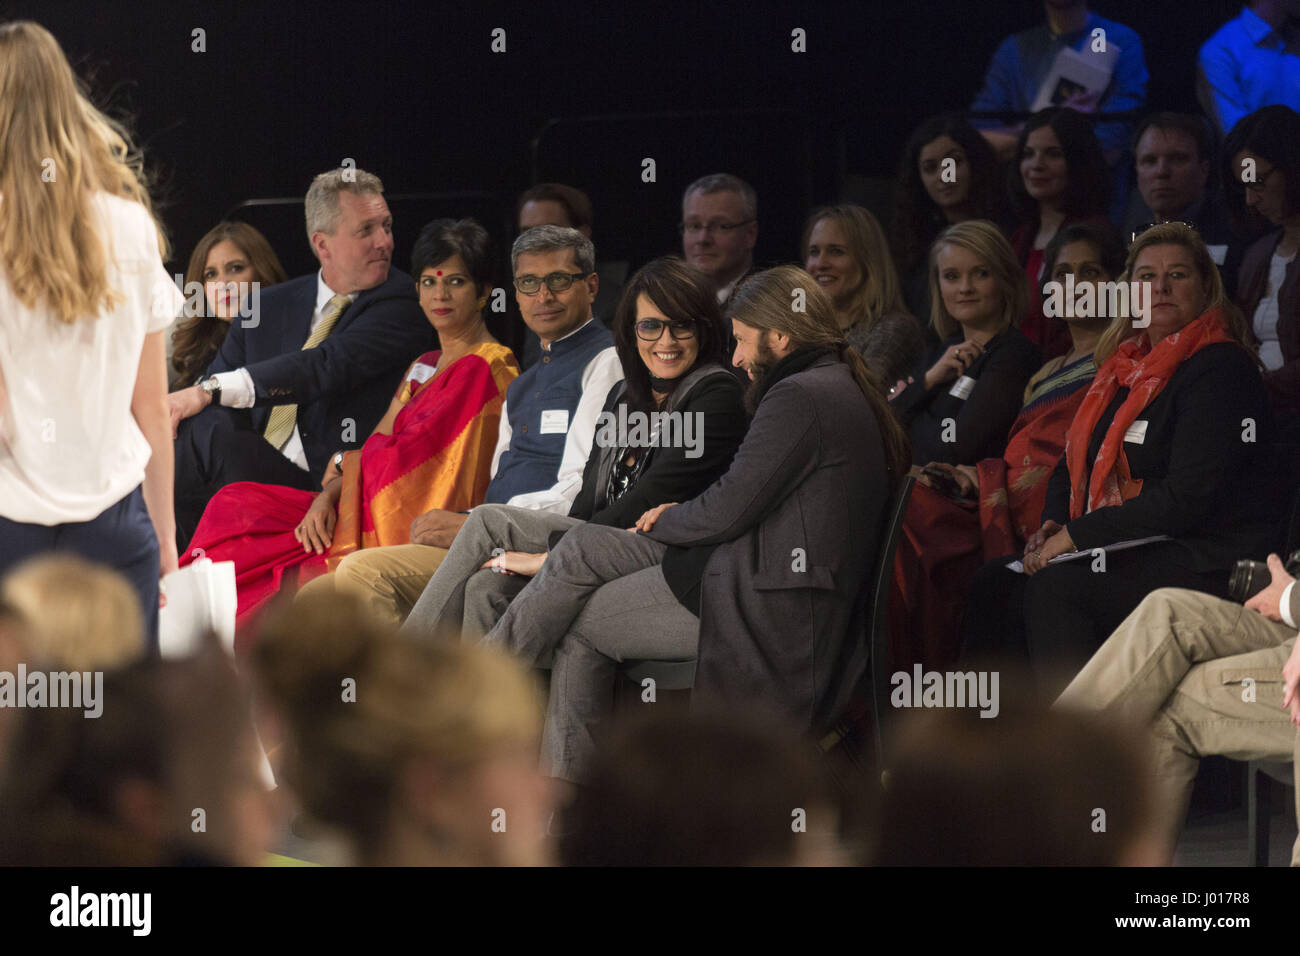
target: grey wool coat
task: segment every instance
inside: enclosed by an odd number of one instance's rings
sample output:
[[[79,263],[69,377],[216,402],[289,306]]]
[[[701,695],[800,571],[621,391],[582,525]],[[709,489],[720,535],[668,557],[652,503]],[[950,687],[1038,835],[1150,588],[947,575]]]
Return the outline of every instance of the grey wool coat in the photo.
[[[665,510],[648,536],[666,544],[682,546],[717,544],[705,568],[700,597],[700,639],[694,694],[773,711],[802,731],[822,734],[840,718],[867,663],[864,596],[878,547],[890,484],[878,423],[846,364],[827,354],[803,369],[775,382],[762,397],[749,430],[728,471],[697,498]]]

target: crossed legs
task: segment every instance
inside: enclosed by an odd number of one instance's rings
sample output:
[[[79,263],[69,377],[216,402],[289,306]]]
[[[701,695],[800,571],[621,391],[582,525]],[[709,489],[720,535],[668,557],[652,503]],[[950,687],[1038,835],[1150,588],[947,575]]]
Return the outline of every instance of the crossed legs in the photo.
[[[700,620],[679,603],[664,579],[661,563],[666,547],[643,536],[603,526],[581,525],[569,531],[538,573],[512,603],[484,640],[511,652],[530,665],[552,667],[551,687],[543,736],[542,759],[544,772],[565,780],[581,780],[594,751],[596,731],[611,711],[618,664],[628,659],[689,660],[697,655]]]
[[[1151,593],[1108,639],[1064,691],[1055,706],[1108,711],[1152,730],[1161,824],[1172,848],[1183,827],[1199,759],[1215,753],[1239,760],[1294,761],[1298,735],[1282,707],[1282,668],[1296,640],[1291,629],[1237,604],[1195,591],[1167,588]],[[1293,865],[1300,865],[1300,844],[1293,849]],[[1296,812],[1300,818],[1300,789]]]

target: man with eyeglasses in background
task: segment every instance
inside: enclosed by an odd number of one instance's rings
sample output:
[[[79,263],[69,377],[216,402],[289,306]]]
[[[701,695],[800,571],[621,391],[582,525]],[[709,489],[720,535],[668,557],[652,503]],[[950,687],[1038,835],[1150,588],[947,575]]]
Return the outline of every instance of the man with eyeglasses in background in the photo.
[[[719,304],[724,307],[740,280],[753,269],[753,249],[758,237],[757,198],[754,188],[738,177],[724,172],[702,176],[687,186],[683,194],[682,219],[678,226],[682,236],[683,255],[687,263],[703,272],[713,284]],[[732,371],[743,385],[749,385],[744,371],[733,366]],[[729,352],[735,353],[735,338],[731,337],[728,343]]]
[[[713,284],[720,305],[726,302],[739,280],[752,269],[754,247],[758,237],[757,198],[754,189],[738,177],[723,172],[702,177],[689,184],[683,195],[681,229],[683,254],[687,262],[704,273]]]
[[[591,241],[576,229],[545,224],[523,232],[512,245],[511,256],[516,299],[526,325],[540,338],[542,358],[519,375],[506,391],[486,501],[566,515],[579,489],[596,430],[596,422],[610,389],[624,376],[610,332],[591,312],[599,284],[594,270],[595,252]],[[334,574],[317,578],[299,593],[303,597],[329,587],[361,596],[376,613],[395,624],[404,620],[439,566],[468,514],[434,509],[412,521],[410,544],[359,550],[343,558]]]

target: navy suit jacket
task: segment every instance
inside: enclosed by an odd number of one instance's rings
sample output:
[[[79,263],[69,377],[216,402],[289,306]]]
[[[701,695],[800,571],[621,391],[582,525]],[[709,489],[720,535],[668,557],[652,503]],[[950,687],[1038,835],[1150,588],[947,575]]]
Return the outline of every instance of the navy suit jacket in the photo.
[[[338,449],[360,447],[386,412],[404,371],[419,355],[434,348],[437,337],[420,307],[413,279],[398,269],[390,269],[387,279],[377,287],[361,292],[341,315],[332,333],[315,348],[303,351],[316,303],[318,276],[314,272],[262,291],[258,325],[246,328],[237,318],[206,373],[212,374],[246,368],[255,386],[255,403],[249,411],[253,428],[264,431],[272,407],[282,404],[298,404],[297,422],[312,478],[319,481],[331,455]]]

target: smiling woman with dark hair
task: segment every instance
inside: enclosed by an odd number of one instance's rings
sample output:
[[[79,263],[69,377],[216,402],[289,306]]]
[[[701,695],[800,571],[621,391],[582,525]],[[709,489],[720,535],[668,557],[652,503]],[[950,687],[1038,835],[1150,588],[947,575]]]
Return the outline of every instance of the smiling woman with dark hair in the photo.
[[[552,664],[552,682],[543,742],[544,768],[554,776],[575,782],[584,780],[594,751],[594,732],[609,714],[620,660],[689,661],[698,657],[693,689],[697,705],[711,700],[775,714],[787,727],[819,739],[841,720],[866,666],[866,586],[888,502],[907,468],[907,440],[865,366],[843,337],[830,299],[801,268],[783,265],[742,280],[727,307],[737,342],[732,364],[745,369],[752,383],[747,398],[756,415],[725,474],[688,501],[664,501],[634,520],[636,531],[588,522],[572,526],[483,641],[509,650],[529,665]],[[806,309],[790,309],[801,290]]]
[[[203,291],[201,308],[180,321],[168,340],[169,389],[174,390],[190,387],[197,382],[218,352],[233,319],[249,306],[246,299],[252,283],[258,283],[260,289],[286,280],[287,276],[276,254],[262,233],[247,223],[228,221],[220,223],[202,237],[193,251],[185,275],[185,287],[201,283]]]
[[[511,600],[544,565],[548,554],[573,527],[586,523],[625,529],[650,508],[699,494],[726,470],[747,429],[740,384],[723,365],[728,335],[707,276],[675,257],[664,257],[648,263],[628,281],[616,311],[613,335],[625,378],[611,389],[601,416],[579,490],[567,516],[501,504],[487,504],[474,509],[405,622],[404,634],[447,641],[478,639],[490,630]],[[640,440],[636,435],[637,422],[642,424]],[[619,422],[630,423],[624,435]]]

